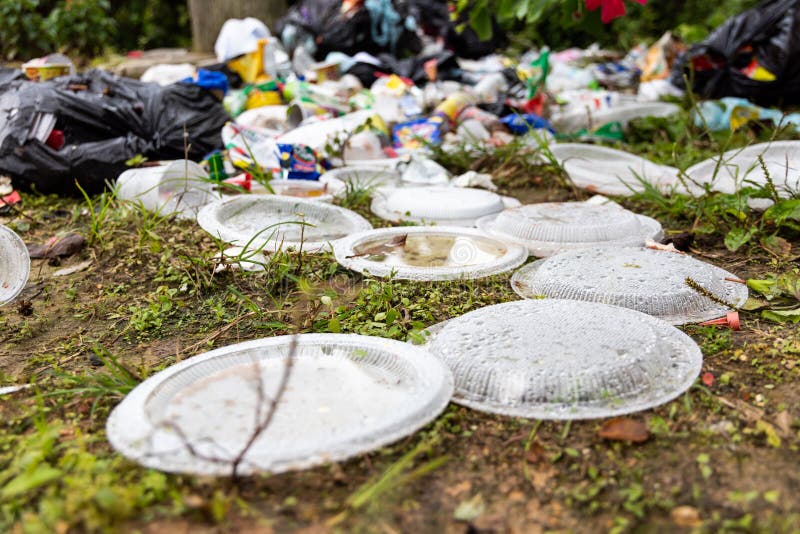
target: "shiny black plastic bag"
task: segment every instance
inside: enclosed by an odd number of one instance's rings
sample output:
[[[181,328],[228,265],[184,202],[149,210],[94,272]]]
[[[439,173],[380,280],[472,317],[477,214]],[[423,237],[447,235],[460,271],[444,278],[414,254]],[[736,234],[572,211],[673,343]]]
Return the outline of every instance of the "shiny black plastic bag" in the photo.
[[[4,87],[0,96],[0,174],[10,175],[16,187],[37,189],[44,192],[74,192],[76,179],[85,190],[98,191],[127,169],[125,162],[138,154],[153,160],[183,158],[187,149],[190,159],[199,160],[214,149],[222,148],[221,129],[230,118],[217,98],[208,91],[194,85],[181,83],[163,86],[116,76],[102,70],[92,70],[80,75],[61,77],[43,82],[16,81]],[[36,119],[40,114],[54,114],[56,119],[55,129],[63,132],[64,145],[57,149],[31,136]]]
[[[767,0],[754,8],[729,19],[702,42],[694,45],[673,67],[671,82],[677,86],[685,88],[684,75],[691,81],[694,92],[706,98],[717,98],[732,96],[747,98],[761,105],[800,104],[800,0]]]

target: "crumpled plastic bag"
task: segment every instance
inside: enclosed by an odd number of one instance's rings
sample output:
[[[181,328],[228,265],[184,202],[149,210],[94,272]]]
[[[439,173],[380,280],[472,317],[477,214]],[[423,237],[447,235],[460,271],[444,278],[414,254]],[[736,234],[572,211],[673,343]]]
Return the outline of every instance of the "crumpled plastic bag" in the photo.
[[[677,61],[672,71],[672,83],[681,88],[685,87],[684,74],[693,82],[693,91],[706,98],[721,98],[727,96],[735,96],[747,98],[761,105],[786,104],[800,103],[800,28],[800,0],[766,0],[757,6],[729,19],[701,43],[693,45],[688,52]]]

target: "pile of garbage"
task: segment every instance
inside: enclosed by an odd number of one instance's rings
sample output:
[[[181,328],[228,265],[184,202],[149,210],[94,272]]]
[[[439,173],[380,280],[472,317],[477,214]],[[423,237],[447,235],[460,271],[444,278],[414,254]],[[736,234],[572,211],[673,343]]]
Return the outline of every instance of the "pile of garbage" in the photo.
[[[800,125],[800,118],[754,105],[746,97],[768,104],[789,101],[797,81],[791,63],[797,0],[771,0],[728,21],[705,41],[690,48],[669,32],[649,48],[637,45],[624,56],[595,46],[555,52],[543,47],[513,58],[496,53],[508,40],[495,22],[491,39],[483,42],[467,24],[469,10],[451,11],[446,2],[433,0],[344,2],[331,0],[305,0],[293,5],[272,31],[255,18],[227,20],[214,46],[218,63],[199,70],[189,64],[152,66],[138,81],[95,70],[77,74],[69,59],[57,53],[25,64],[22,71],[0,68],[0,175],[10,176],[15,187],[60,192],[74,191],[74,182],[93,192],[112,182],[131,166],[185,158],[201,163],[212,179],[240,189],[306,195],[328,194],[311,187],[269,186],[273,180],[318,180],[336,166],[371,166],[395,170],[412,160],[402,179],[418,184],[447,184],[451,178],[428,158],[433,147],[490,150],[525,135],[529,147],[556,146],[553,142],[621,141],[631,120],[642,117],[665,117],[681,111],[678,105],[661,100],[682,95],[687,68],[693,70],[694,91],[713,97],[739,96],[699,105],[694,120],[712,130],[738,127],[752,119]],[[677,172],[622,153],[589,153],[576,146],[553,152],[565,167],[573,159],[587,160],[606,175],[587,181],[580,171],[568,172],[580,186],[617,195],[641,189],[643,180],[665,191],[677,184]],[[490,176],[467,176],[454,183],[492,187]]]
[[[221,30],[215,51],[220,64],[210,70],[161,65],[142,75],[147,82],[120,78],[101,71],[51,76],[51,69],[67,69],[58,57],[33,63],[23,72],[0,71],[0,170],[21,187],[59,190],[78,177],[93,188],[118,177],[115,194],[157,212],[184,216],[230,247],[218,257],[221,267],[258,271],[275,251],[291,249],[300,254],[332,250],[337,263],[365,275],[427,281],[478,278],[515,270],[531,256],[543,258],[518,269],[510,283],[523,300],[485,307],[430,328],[425,348],[382,339],[333,333],[271,338],[224,347],[167,368],[136,387],[108,418],[108,437],[117,450],[144,465],[173,472],[220,474],[298,469],[367,452],[411,434],[439,415],[450,401],[489,413],[555,420],[586,419],[626,414],[662,404],[685,392],[699,375],[703,355],[695,342],[671,325],[704,321],[739,328],[737,309],[747,298],[747,287],[733,275],[658,242],[664,236],[660,223],[599,196],[584,202],[526,204],[495,193],[491,176],[469,173],[455,178],[430,158],[432,149],[492,149],[523,135],[530,146],[546,147],[580,187],[621,195],[648,182],[667,191],[679,187],[678,171],[622,152],[568,141],[621,137],[631,119],[675,114],[680,107],[658,99],[681,92],[668,78],[684,46],[668,33],[649,50],[639,46],[623,57],[601,49],[528,52],[516,60],[493,53],[503,42],[499,30],[489,43],[469,31],[460,34],[442,2],[370,0],[360,3],[305,0],[295,5],[272,33],[255,19],[229,20]],[[753,147],[754,153],[726,155],[689,171],[701,182],[712,184],[720,167],[732,176],[716,184],[720,189],[738,186],[739,171],[762,155],[763,167],[788,168],[795,145]],[[29,276],[31,252],[11,230],[0,228],[0,304],[17,297]],[[371,194],[373,214],[393,223],[416,223],[415,228],[374,229],[367,219],[332,202],[359,188]],[[171,161],[141,166],[148,159]]]

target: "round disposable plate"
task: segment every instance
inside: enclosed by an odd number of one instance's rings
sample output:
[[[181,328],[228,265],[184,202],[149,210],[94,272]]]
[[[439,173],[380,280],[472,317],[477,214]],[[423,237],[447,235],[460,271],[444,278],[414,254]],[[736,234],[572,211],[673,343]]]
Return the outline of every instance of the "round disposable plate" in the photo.
[[[334,253],[338,262],[345,267],[355,271],[380,277],[425,281],[480,278],[508,271],[522,264],[528,257],[527,249],[519,245],[508,243],[477,230],[460,227],[437,227],[401,227],[376,229],[349,236],[334,243]]]
[[[572,132],[585,128],[595,127],[614,122],[619,122],[624,126],[634,119],[646,117],[666,117],[679,112],[681,108],[675,104],[660,102],[645,103],[641,102],[627,102],[617,106],[600,110],[594,110],[586,109],[554,114],[550,122],[557,131]]]
[[[387,189],[379,191],[373,198],[371,209],[374,214],[383,219],[395,222],[413,222],[425,224],[437,224],[457,226],[474,226],[477,219],[484,216],[496,214],[509,207],[520,206],[516,199],[501,196],[483,189],[440,186],[430,186],[428,187],[411,187],[399,189]]]
[[[539,298],[544,297],[597,302],[625,307],[649,314],[673,324],[700,322],[723,316],[732,310],[687,285],[686,280],[690,278],[718,300],[738,308],[744,304],[748,296],[747,285],[732,281],[738,279],[727,271],[684,254],[643,248],[597,248],[564,252],[525,266],[512,276],[511,285],[515,292],[525,298]]]
[[[758,159],[759,155],[763,159],[770,177],[780,197],[788,198],[800,191],[800,141],[780,141],[776,142],[758,144],[725,152],[721,157],[717,156],[706,160],[687,169],[686,174],[689,178],[689,188],[691,193],[702,194],[707,183],[713,190],[729,194],[733,194],[743,187],[764,187],[767,183],[767,178]]]
[[[151,377],[135,388],[113,411],[107,423],[107,437],[116,451],[145,466],[165,471],[203,475],[231,475],[235,459],[245,450],[248,439],[256,438],[239,465],[238,473],[281,472],[342,460],[379,448],[409,435],[436,417],[447,406],[453,390],[452,376],[445,366],[425,351],[403,342],[365,336],[334,334],[305,334],[297,337],[294,351],[292,335],[246,342],[222,348],[180,362]],[[289,376],[270,424],[258,434],[256,421],[264,423],[285,372]],[[293,364],[286,368],[290,356]]]
[[[451,320],[432,338],[427,350],[447,364],[455,376],[454,402],[480,411],[522,417],[557,420],[603,418],[644,410],[664,403],[676,397],[693,384],[701,369],[702,355],[698,346],[688,336],[666,322],[634,310],[597,303],[550,299],[511,302],[482,308]]]
[[[602,194],[628,196],[645,189],[644,182],[663,192],[669,191],[677,182],[678,170],[672,167],[660,165],[630,153],[614,149],[586,144],[566,143],[550,145],[549,149],[575,185]]]
[[[0,305],[9,302],[18,296],[25,286],[27,282],[30,270],[30,257],[24,242],[16,233],[4,225],[0,225]]]
[[[495,217],[480,218],[476,223],[479,228],[493,235],[522,244],[527,247],[532,255],[544,257],[566,250],[604,246],[641,246],[648,239],[659,239],[662,234],[661,224],[651,218],[628,211],[616,204],[594,204],[586,202],[565,202],[532,204],[506,210]]]
[[[298,198],[304,198],[321,202],[331,203],[335,196],[339,195],[345,190],[345,184],[336,178],[329,178],[325,181],[290,179],[286,179],[270,180],[269,185],[275,194],[283,196],[288,196]],[[257,182],[253,183],[251,191],[258,194],[268,194],[266,187]]]
[[[208,233],[234,245],[271,250],[284,249],[288,247],[299,249],[302,241],[302,251],[317,252],[327,248],[330,242],[345,236],[372,228],[369,222],[355,212],[313,200],[271,195],[252,194],[238,196],[207,205],[198,214],[197,223]]]
[[[345,184],[344,191],[348,187],[358,189],[374,189],[380,187],[395,187],[399,185],[401,178],[400,172],[396,170],[377,166],[348,166],[327,171],[320,177],[320,181],[327,180],[336,180]]]

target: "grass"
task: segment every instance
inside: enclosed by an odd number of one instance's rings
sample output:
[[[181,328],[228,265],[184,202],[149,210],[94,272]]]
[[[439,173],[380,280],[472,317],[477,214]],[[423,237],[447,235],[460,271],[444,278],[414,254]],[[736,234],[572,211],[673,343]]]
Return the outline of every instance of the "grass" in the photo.
[[[219,269],[251,254],[220,261],[224,246],[189,222],[147,213],[108,194],[75,200],[26,193],[23,211],[0,218],[30,242],[41,242],[58,232],[76,229],[91,239],[88,248],[61,266],[92,259],[90,268],[63,278],[51,277],[57,266],[35,262],[31,276],[35,286],[21,295],[33,308],[28,316],[13,304],[0,308],[0,385],[29,382],[35,386],[2,398],[0,405],[0,530],[30,532],[216,528],[225,531],[241,529],[373,531],[634,531],[673,530],[692,515],[702,531],[796,531],[800,510],[794,497],[798,483],[800,343],[796,325],[766,320],[765,308],[742,311],[743,332],[693,326],[683,329],[701,345],[712,385],[700,382],[675,401],[634,416],[647,424],[652,439],[637,446],[598,438],[599,421],[564,423],[489,416],[452,404],[440,418],[412,437],[350,461],[291,474],[247,478],[232,486],[219,480],[169,475],[140,468],[113,453],[105,439],[104,420],[115,404],[142,379],[175,362],[215,347],[258,337],[304,332],[351,332],[400,339],[418,339],[426,326],[486,305],[516,299],[505,274],[479,281],[427,283],[366,278],[338,267],[330,254],[304,255],[288,251],[265,257],[263,272]],[[660,219],[668,232],[694,231],[696,254],[745,278],[772,281],[791,273],[800,245],[794,199],[783,200],[772,212],[749,210],[746,199],[773,194],[768,188],[735,195],[665,196],[653,189],[620,201],[626,206]],[[590,195],[574,189],[544,148],[519,141],[493,152],[436,154],[453,171],[493,172],[502,192],[530,201],[583,199]],[[661,120],[634,124],[625,149],[683,168],[712,155],[776,136],[759,125],[726,135],[696,129],[685,115],[672,122]],[[353,189],[343,202],[367,217],[370,191]],[[777,296],[760,304],[793,310],[787,281]],[[737,229],[756,230],[745,239],[725,239]]]

